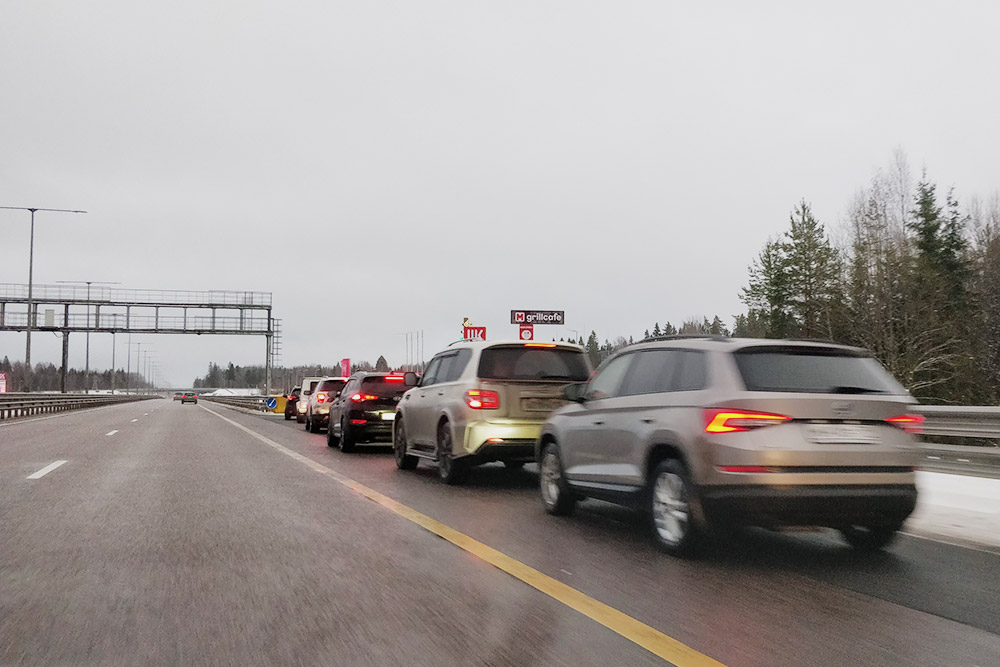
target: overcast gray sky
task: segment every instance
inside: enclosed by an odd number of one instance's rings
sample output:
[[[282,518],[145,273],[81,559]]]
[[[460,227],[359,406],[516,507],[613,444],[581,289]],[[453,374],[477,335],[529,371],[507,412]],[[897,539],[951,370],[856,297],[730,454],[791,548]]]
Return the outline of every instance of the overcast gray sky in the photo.
[[[1000,4],[993,2],[761,2],[419,1],[379,2],[174,0],[170,2],[0,0],[0,205],[87,209],[88,216],[38,215],[34,280],[107,280],[135,288],[266,290],[274,293],[275,316],[284,319],[284,363],[334,363],[342,357],[402,363],[405,331],[424,329],[428,355],[458,337],[463,316],[488,327],[489,338],[513,337],[510,308],[565,309],[570,328],[608,338],[640,334],[654,322],[720,314],[731,324],[748,266],[767,238],[784,230],[792,206],[804,196],[827,224],[840,221],[854,192],[900,147],[942,187],[955,184],[961,199],[998,187]],[[203,373],[208,362],[263,363],[261,338],[146,336],[167,379],[180,385]],[[0,282],[27,282],[28,213],[0,211]],[[34,338],[33,361],[59,362],[59,340],[50,332]],[[92,336],[92,368],[110,366],[110,335]],[[0,355],[23,359],[24,334],[0,334]],[[71,338],[72,364],[83,365],[83,335]],[[568,329],[539,327],[539,334],[567,335]]]

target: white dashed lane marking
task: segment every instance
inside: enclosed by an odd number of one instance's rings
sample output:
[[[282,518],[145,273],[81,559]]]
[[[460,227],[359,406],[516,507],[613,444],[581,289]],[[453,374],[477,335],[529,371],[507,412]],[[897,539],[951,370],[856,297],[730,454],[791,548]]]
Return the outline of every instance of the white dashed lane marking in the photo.
[[[105,435],[108,436],[112,436],[118,432],[118,430],[112,430]]]
[[[58,460],[27,477],[30,480],[38,479],[46,475],[66,463],[66,460]]]

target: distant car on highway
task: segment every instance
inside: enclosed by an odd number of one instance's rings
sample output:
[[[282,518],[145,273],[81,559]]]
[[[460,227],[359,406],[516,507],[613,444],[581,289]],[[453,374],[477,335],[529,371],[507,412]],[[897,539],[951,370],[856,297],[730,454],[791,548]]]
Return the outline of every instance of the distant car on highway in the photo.
[[[296,413],[296,403],[298,402],[301,391],[301,387],[295,386],[292,390],[286,397],[286,402],[284,412],[285,420],[291,420]]]
[[[193,392],[184,392],[181,396],[181,403],[192,403],[197,404],[198,400],[197,394]]]
[[[317,384],[323,379],[321,376],[306,376],[300,384],[300,395],[296,403],[296,419],[298,423],[304,423],[309,396],[312,392]]]
[[[305,416],[305,429],[313,433],[317,433],[328,425],[331,402],[339,395],[347,382],[347,378],[341,377],[323,377],[315,386],[308,399],[304,399],[306,403]]]
[[[748,525],[776,528],[787,526],[829,527],[839,530],[848,543],[859,549],[879,549],[889,544],[916,503],[914,435],[924,419],[914,412],[914,399],[871,355],[857,348],[814,342],[675,337],[631,346],[606,361],[589,384],[566,387],[566,397],[574,402],[552,413],[539,438],[540,489],[544,507],[551,514],[570,514],[580,498],[595,498],[647,510],[655,540],[663,550],[679,556],[692,553],[709,528]]]
[[[173,399],[171,400],[181,400],[182,396],[183,396],[183,392],[174,392],[173,395]]]
[[[535,443],[548,414],[566,403],[562,390],[566,384],[587,381],[591,370],[588,358],[581,346],[563,343],[483,342],[457,342],[431,359],[417,387],[407,392],[399,404],[395,421],[393,444],[396,463],[400,469],[414,469],[420,458],[437,461],[440,479],[449,484],[462,483],[471,466],[499,460],[509,467],[520,467],[535,458]]]
[[[417,384],[419,377],[414,373],[361,372],[352,376],[338,398],[331,405],[329,415],[328,442],[329,447],[339,446],[342,452],[352,452],[358,442],[391,441],[397,405],[405,392]]]

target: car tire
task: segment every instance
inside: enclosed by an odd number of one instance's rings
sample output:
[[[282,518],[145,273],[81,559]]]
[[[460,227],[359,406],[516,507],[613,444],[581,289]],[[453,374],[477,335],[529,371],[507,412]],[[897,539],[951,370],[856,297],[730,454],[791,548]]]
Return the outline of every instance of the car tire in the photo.
[[[296,422],[300,424],[305,422],[305,416],[301,414],[297,414],[296,417]]]
[[[657,544],[661,550],[678,557],[686,557],[694,554],[699,544],[700,533],[692,515],[691,507],[694,491],[687,469],[681,461],[674,459],[669,459],[659,463],[651,474],[649,482],[647,506],[652,532]]]
[[[404,423],[397,417],[393,431],[393,448],[395,461],[398,469],[403,470],[412,470],[416,468],[419,461],[418,457],[406,453],[407,446]]]
[[[437,450],[438,471],[440,479],[448,485],[458,485],[464,482],[468,475],[469,465],[465,460],[453,456],[453,449],[451,428],[449,422],[442,422],[438,427]]]
[[[287,422],[287,420],[291,420],[292,416],[290,413],[286,411],[284,414],[284,418]]]
[[[886,547],[894,541],[900,526],[896,525],[888,526],[849,526],[840,530],[841,535],[850,546],[857,551],[866,552],[878,551]]]
[[[576,498],[569,487],[564,475],[561,460],[557,447],[554,443],[550,443],[543,449],[539,471],[540,493],[543,505],[547,513],[558,516],[568,516],[575,510]]]
[[[341,418],[341,435],[339,441],[340,450],[345,453],[351,453],[355,451],[355,441],[345,421]]]
[[[310,431],[311,423],[311,419],[307,412],[302,422],[304,425],[304,430],[308,432]]]
[[[308,423],[308,428],[309,432],[316,434],[320,433],[321,427],[317,420],[315,418],[311,418]]]
[[[334,448],[338,447],[340,439],[339,437],[335,435],[332,423],[328,423],[327,432],[327,441],[328,447]]]

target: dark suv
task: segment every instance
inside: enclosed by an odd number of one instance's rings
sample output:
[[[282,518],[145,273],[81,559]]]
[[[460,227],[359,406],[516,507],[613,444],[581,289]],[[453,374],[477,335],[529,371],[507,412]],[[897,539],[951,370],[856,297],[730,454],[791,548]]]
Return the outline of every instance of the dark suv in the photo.
[[[344,452],[353,452],[356,443],[380,440],[391,441],[397,404],[404,393],[418,382],[415,373],[400,374],[377,372],[361,372],[351,377],[338,398],[331,403],[329,415],[328,444],[331,448],[337,446]]]
[[[738,525],[830,527],[840,530],[847,542],[859,549],[881,548],[889,543],[916,505],[914,434],[923,421],[907,391],[865,350],[820,342],[711,338],[659,340],[633,346],[608,359],[588,385],[570,385],[565,396],[575,402],[551,414],[539,438],[541,496],[551,514],[569,514],[578,498],[591,497],[647,509],[654,536],[664,550],[678,555],[690,552],[706,528]]]
[[[299,399],[301,391],[301,387],[297,386],[292,389],[292,390],[286,397],[286,401],[284,415],[285,420],[290,420],[296,416],[296,404]]]

